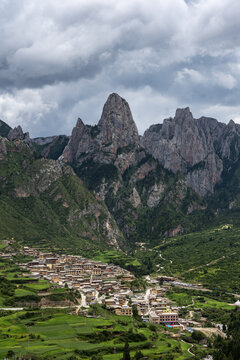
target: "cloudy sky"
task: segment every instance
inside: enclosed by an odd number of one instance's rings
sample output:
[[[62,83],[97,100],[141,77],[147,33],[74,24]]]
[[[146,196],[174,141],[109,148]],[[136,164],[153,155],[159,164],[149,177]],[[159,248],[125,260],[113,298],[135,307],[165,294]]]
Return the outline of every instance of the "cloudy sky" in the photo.
[[[99,120],[104,102],[110,93],[117,92],[129,102],[134,118],[141,134],[150,124],[162,122],[165,117],[173,116],[177,107],[190,106],[194,117],[211,116],[225,122],[232,119],[240,123],[240,0],[79,0],[61,1],[57,0],[0,0],[0,118],[13,126],[20,124],[25,131],[29,130],[32,137],[63,133],[70,134],[78,116],[86,123],[94,124]]]

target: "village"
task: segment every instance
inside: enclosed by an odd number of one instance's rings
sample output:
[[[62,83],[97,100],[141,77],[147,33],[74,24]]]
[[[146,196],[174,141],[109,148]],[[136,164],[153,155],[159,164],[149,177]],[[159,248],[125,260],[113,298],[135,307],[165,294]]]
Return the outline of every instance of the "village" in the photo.
[[[80,301],[76,313],[83,315],[88,315],[89,306],[96,303],[101,304],[114,311],[116,315],[133,316],[133,308],[137,309],[137,313],[141,318],[143,322],[149,322],[155,324],[163,324],[169,327],[175,327],[180,328],[185,326],[179,322],[178,308],[168,299],[164,296],[167,290],[167,286],[159,286],[159,281],[148,278],[149,287],[143,292],[133,291],[129,285],[135,280],[135,276],[130,272],[118,266],[97,261],[87,259],[81,256],[50,253],[45,253],[36,249],[25,246],[20,251],[22,255],[29,256],[34,259],[27,263],[20,264],[21,268],[25,271],[24,275],[36,279],[45,279],[58,286],[78,290],[80,295]],[[11,257],[11,253],[0,255]],[[170,281],[174,279],[164,279]]]

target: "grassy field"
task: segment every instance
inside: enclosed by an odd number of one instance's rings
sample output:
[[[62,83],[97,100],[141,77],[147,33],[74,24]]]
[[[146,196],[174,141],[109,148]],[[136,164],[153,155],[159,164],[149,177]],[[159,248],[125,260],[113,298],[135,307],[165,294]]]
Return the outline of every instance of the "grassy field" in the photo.
[[[43,280],[38,280],[38,282],[36,283],[32,283],[25,285],[25,289],[26,288],[30,290],[39,291],[44,291],[49,289],[49,288],[53,285],[48,282],[49,281]]]
[[[67,314],[63,311],[49,310],[36,310],[34,311],[23,311],[0,317],[0,357],[4,357],[10,349],[18,356],[26,354],[31,355],[38,359],[51,359],[55,356],[59,359],[65,359],[73,355],[78,359],[90,359],[94,354],[101,353],[104,360],[117,359],[121,358],[126,337],[128,337],[132,356],[134,355],[137,349],[141,349],[142,353],[152,359],[156,359],[160,356],[166,354],[172,355],[173,359],[186,359],[190,356],[187,350],[190,345],[182,343],[180,340],[173,339],[163,333],[159,334],[148,326],[137,323],[131,318],[124,317],[120,317],[110,314],[105,318],[89,318]]]
[[[203,297],[203,301],[199,301],[198,298],[199,297],[194,297],[194,307],[199,308],[204,308],[208,307],[213,308],[218,308],[228,310],[232,310],[233,308],[234,307],[225,302],[215,300],[207,297]]]
[[[142,268],[143,266],[141,262],[135,257],[126,255],[126,254],[122,252],[118,252],[113,250],[108,250],[110,251],[97,251],[93,257],[91,257],[95,260],[100,261],[107,263],[113,263],[129,270],[135,274],[136,275],[142,275]]]
[[[209,308],[217,310],[217,309],[226,310],[231,310],[234,308],[231,304],[235,302],[234,296],[230,294],[220,293],[215,291],[211,292],[203,292],[195,290],[188,289],[184,289],[179,287],[174,287],[167,293],[167,297],[173,301],[179,306],[185,306],[193,308]]]
[[[163,240],[162,244],[155,247],[152,251],[152,257],[157,264],[162,268],[161,272],[170,275],[177,276],[190,282],[201,283],[205,286],[214,289],[231,292],[240,292],[240,224],[236,213],[235,216],[231,215],[230,221],[226,223],[226,219],[219,219],[217,223],[206,229],[200,232],[193,233]]]

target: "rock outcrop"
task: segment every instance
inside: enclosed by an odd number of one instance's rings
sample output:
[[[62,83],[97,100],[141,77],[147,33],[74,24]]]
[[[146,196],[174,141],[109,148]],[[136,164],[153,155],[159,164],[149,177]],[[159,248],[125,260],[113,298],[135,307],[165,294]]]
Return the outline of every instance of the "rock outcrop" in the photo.
[[[113,93],[108,97],[107,101],[104,106],[101,118],[98,125],[100,132],[97,138],[102,147],[107,151],[116,154],[117,150],[121,148],[127,147],[132,145],[135,146],[139,144],[139,137],[137,128],[132,116],[130,108],[127,102],[117,94]]]
[[[56,160],[61,156],[63,151],[67,144],[69,140],[69,137],[65,135],[56,135],[58,136],[44,137],[40,137],[32,139],[31,140],[31,146],[38,157],[42,157],[51,159]]]
[[[117,94],[114,93],[109,96],[104,106],[102,114],[98,125],[94,126],[89,126],[84,124],[81,119],[78,119],[77,123],[73,130],[68,144],[64,150],[61,160],[65,163],[69,163],[75,166],[81,165],[84,161],[91,160],[96,163],[103,163],[108,164],[114,162],[118,156],[119,152],[124,151],[128,151],[139,146],[139,138],[137,128],[132,116],[130,108],[127,102]]]
[[[238,160],[240,150],[239,141],[240,127],[231,120],[228,125],[221,123],[214,119],[205,117],[198,119],[194,119],[188,107],[184,109],[177,109],[176,113],[174,118],[165,119],[162,125],[152,125],[144,134],[141,140],[141,145],[156,159],[167,169],[175,173],[179,172],[184,175],[189,186],[193,188],[196,192],[203,196],[214,192],[215,185],[220,182],[225,163],[233,163]]]
[[[30,132],[23,133],[23,131],[20,125],[19,125],[13,129],[10,130],[7,136],[9,140],[13,141],[14,140],[23,140],[27,142],[30,140],[29,133]]]
[[[11,127],[3,121],[1,119],[0,121],[0,136],[5,137],[7,137],[11,129]]]

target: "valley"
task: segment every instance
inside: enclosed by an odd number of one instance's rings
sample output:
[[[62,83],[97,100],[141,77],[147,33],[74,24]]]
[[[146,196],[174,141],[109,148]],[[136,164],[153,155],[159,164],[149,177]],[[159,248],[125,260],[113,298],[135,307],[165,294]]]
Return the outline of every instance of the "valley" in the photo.
[[[228,321],[235,307],[235,297],[226,293],[218,294],[214,291],[202,288],[200,284],[184,284],[178,279],[165,276],[147,276],[143,278],[137,278],[128,271],[117,266],[72,255],[61,255],[43,252],[26,246],[22,247],[12,239],[1,243],[0,286],[0,322],[2,330],[0,334],[0,355],[37,359],[51,359],[55,356],[60,359],[95,359],[94,354],[100,359],[121,359],[125,341],[129,342],[131,356],[135,358],[138,351],[149,359],[187,359],[192,357],[200,359],[213,351],[214,334],[226,337],[219,323]]]
[[[20,126],[12,128],[0,120],[0,237],[1,267],[0,320],[3,330],[0,334],[0,354],[7,357],[46,359],[121,359],[125,351],[133,358],[180,360],[194,358],[199,360],[209,355],[218,360],[218,353],[235,333],[239,310],[237,299],[240,294],[240,249],[239,192],[240,126],[231,121],[226,125],[206,116],[195,120],[189,108],[177,109],[174,117],[163,120],[163,124],[153,125],[140,136],[127,101],[114,93],[109,95],[97,125],[87,125],[79,118],[70,136],[60,135],[32,139]]]

